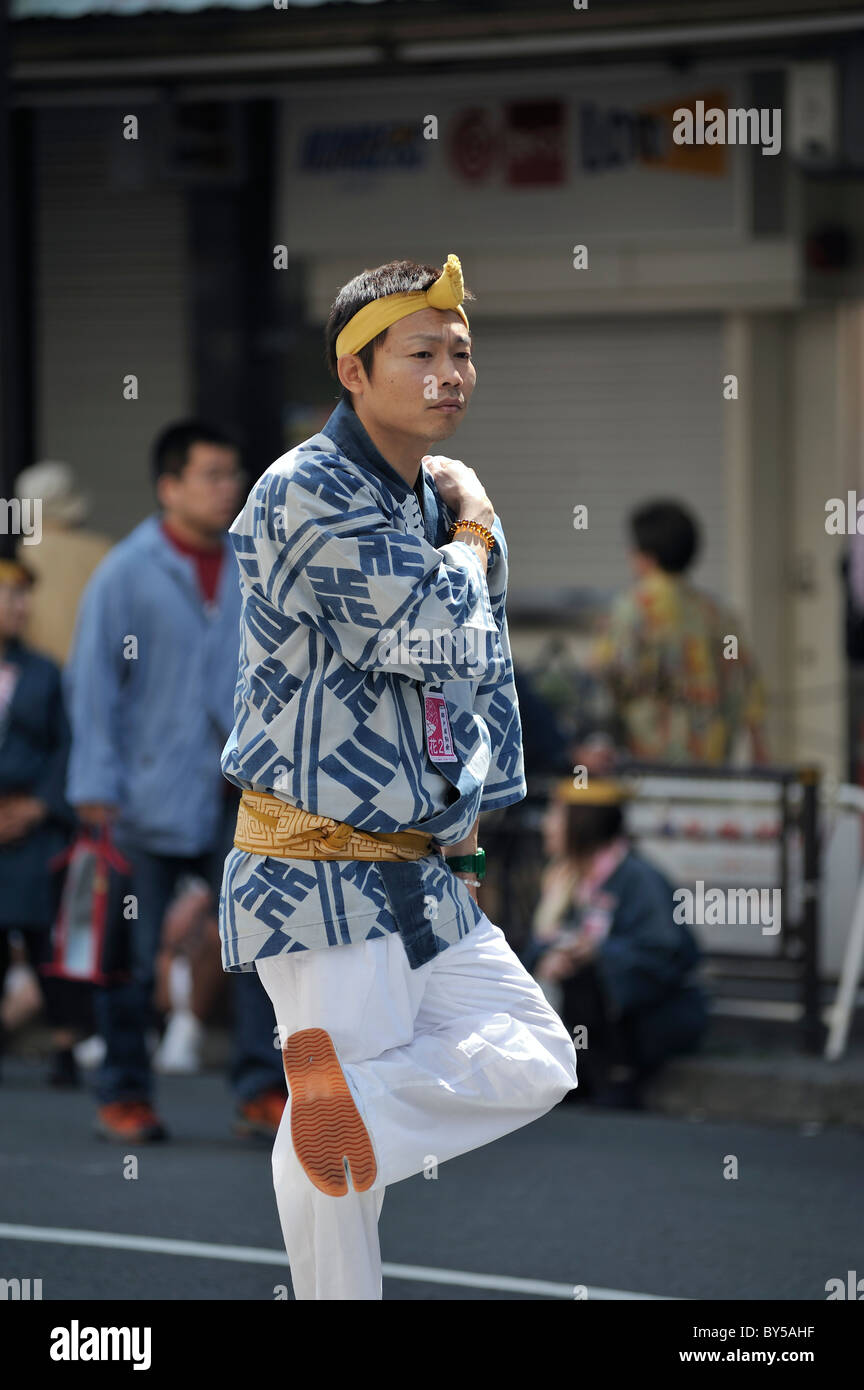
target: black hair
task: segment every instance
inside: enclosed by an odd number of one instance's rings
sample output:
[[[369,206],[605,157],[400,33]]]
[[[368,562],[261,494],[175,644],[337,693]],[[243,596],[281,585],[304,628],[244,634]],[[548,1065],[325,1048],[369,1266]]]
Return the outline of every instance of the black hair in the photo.
[[[622,808],[619,804],[599,805],[566,804],[566,847],[569,855],[585,856],[605,847],[618,837],[624,829],[624,817]]]
[[[630,515],[630,529],[636,549],[655,560],[663,571],[674,574],[682,573],[691,565],[701,546],[701,531],[696,518],[680,504],[670,501],[654,501],[638,508]]]
[[[189,460],[189,452],[194,444],[202,443],[235,449],[239,447],[236,441],[220,429],[201,420],[192,419],[175,423],[165,428],[154,442],[151,459],[152,475],[155,483],[164,473],[180,477]]]
[[[387,263],[374,269],[365,269],[341,288],[332,304],[325,329],[325,359],[330,374],[338,381],[336,342],[341,331],[356,313],[368,303],[390,294],[427,290],[442,274],[441,268],[406,260],[400,260]],[[357,355],[367,375],[371,380],[375,351],[384,341],[388,332],[386,328],[358,351]],[[352,393],[343,387],[340,399],[353,408]],[[464,298],[469,301],[475,297],[465,288]]]

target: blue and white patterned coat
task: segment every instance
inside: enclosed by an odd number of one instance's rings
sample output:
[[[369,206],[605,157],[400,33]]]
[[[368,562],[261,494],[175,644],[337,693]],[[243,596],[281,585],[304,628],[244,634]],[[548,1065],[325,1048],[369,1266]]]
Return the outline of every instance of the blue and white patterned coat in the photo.
[[[239,564],[242,604],[235,726],[221,757],[224,775],[241,788],[274,794],[293,805],[378,833],[420,828],[442,845],[456,844],[469,833],[479,812],[508,806],[526,796],[520,722],[506,619],[507,546],[499,518],[487,576],[471,546],[446,540],[453,517],[423,470],[421,519],[415,492],[379,453],[351,407],[340,402],[321,431],[274,462],[257,483],[230,531]],[[255,960],[291,951],[338,946],[400,932],[413,969],[461,938],[481,919],[481,910],[438,853],[413,861],[279,859],[232,849],[226,861],[220,905],[223,968],[229,971],[253,971]],[[425,747],[423,690],[440,689],[446,699],[457,762],[433,765]]]

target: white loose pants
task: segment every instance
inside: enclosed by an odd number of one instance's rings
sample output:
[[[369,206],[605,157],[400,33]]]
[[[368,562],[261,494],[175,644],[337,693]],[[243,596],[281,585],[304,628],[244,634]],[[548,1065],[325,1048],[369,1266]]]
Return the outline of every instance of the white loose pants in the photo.
[[[281,1040],[304,1028],[319,1027],[330,1033],[347,1081],[371,1138],[377,1163],[377,1179],[368,1191],[331,1198],[312,1184],[296,1157],[290,1133],[290,1096],[273,1146],[272,1165],[277,1205],[297,1300],[375,1300],[383,1298],[378,1223],[386,1186],[490,1142],[544,1115],[577,1086],[575,1047],[562,1022],[507,943],[502,931],[484,916],[467,936],[416,970],[411,970],[399,934],[345,946],[285,954],[256,962],[257,971],[273,1003]]]

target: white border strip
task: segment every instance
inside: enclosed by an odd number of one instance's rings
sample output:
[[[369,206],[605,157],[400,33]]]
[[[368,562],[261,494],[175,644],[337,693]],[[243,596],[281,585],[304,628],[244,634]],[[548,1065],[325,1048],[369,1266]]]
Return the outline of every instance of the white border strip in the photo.
[[[0,1238],[16,1240],[97,1248],[118,1249],[273,1266],[289,1266],[288,1256],[283,1252],[252,1247],[220,1245],[201,1242],[83,1230],[0,1223]],[[383,1263],[382,1272],[385,1277],[402,1280],[521,1293],[572,1300],[577,1285],[406,1265]],[[656,1295],[586,1286],[588,1299],[671,1301]]]
[[[671,26],[646,26],[641,29],[606,30],[584,34],[559,32],[534,36],[522,35],[483,39],[424,40],[396,43],[398,56],[408,61],[450,58],[481,58],[546,54],[550,52],[590,52],[657,48],[672,43],[705,43],[752,39],[784,39],[790,37],[853,31],[864,27],[864,15],[850,13],[812,18],[795,16],[777,20],[750,20]]]

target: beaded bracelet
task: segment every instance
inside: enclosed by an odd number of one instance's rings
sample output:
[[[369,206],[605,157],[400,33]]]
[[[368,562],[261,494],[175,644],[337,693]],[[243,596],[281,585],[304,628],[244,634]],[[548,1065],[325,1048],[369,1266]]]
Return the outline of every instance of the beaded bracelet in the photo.
[[[469,529],[482,536],[485,541],[487,547],[487,551],[491,551],[495,543],[495,537],[491,530],[476,521],[465,519],[461,519],[453,523],[450,529],[451,538],[457,530],[464,529]]]

